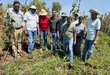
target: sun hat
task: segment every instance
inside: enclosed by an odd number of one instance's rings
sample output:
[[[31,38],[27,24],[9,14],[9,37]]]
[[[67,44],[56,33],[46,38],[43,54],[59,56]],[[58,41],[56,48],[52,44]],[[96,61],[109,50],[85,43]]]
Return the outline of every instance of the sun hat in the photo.
[[[41,16],[47,15],[47,13],[45,9],[41,9],[41,12],[40,10],[39,15],[43,15]]]
[[[100,12],[96,9],[90,9],[89,11],[90,13],[94,13],[98,15],[99,13]]]
[[[36,6],[35,5],[31,5],[30,9],[35,9],[36,11]]]

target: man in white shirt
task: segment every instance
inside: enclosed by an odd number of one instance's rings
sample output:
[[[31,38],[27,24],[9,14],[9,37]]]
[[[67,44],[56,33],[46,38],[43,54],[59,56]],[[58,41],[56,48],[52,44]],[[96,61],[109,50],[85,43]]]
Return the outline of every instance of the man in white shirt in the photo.
[[[25,25],[26,29],[24,30],[27,30],[28,36],[28,43],[29,41],[28,46],[28,53],[32,53],[34,46],[37,32],[37,28],[39,32],[39,28],[38,21],[39,23],[38,16],[35,14],[36,10],[36,6],[32,5],[29,10],[29,11],[25,13],[24,17]]]
[[[91,18],[89,19],[89,21],[88,21],[88,27],[87,27],[87,36],[86,36],[86,41],[85,41],[84,50],[83,50],[82,59],[85,62],[87,60],[90,59],[91,56],[94,50],[94,47],[97,44],[98,36],[99,36],[100,27],[101,27],[101,22],[100,22],[100,19],[97,18],[98,15],[99,13],[96,9],[91,9],[89,12],[91,13]],[[87,55],[86,54],[87,54]],[[87,56],[87,57],[86,57]]]

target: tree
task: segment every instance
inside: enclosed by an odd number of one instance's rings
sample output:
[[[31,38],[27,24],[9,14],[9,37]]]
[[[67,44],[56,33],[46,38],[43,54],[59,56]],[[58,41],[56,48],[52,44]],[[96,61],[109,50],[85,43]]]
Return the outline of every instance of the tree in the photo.
[[[30,4],[29,6],[34,5],[38,8],[37,9],[36,13],[39,13],[41,9],[45,9],[48,13],[49,16],[50,14],[50,12],[48,8],[47,9],[45,5],[47,4],[43,1],[39,0],[33,0]]]
[[[69,12],[72,13],[73,16],[75,13],[79,13],[80,9],[79,11],[80,7],[80,0],[76,0],[78,1],[74,1],[72,6],[72,10]]]
[[[56,12],[60,13],[62,7],[60,3],[58,2],[53,2],[52,5],[52,11],[56,11]]]

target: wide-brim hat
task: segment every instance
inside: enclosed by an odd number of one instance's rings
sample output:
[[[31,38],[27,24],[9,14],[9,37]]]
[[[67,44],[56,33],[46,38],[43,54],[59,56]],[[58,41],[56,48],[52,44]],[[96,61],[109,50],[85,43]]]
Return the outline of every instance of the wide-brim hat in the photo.
[[[62,16],[67,16],[67,14],[63,12],[61,15]]]
[[[45,9],[41,9],[41,12],[40,10],[39,15],[43,16],[47,15],[47,13]]]
[[[36,11],[36,6],[35,5],[31,5],[30,9],[35,9]]]
[[[90,9],[89,12],[91,13],[95,13],[95,14],[99,15],[99,11],[96,9]]]

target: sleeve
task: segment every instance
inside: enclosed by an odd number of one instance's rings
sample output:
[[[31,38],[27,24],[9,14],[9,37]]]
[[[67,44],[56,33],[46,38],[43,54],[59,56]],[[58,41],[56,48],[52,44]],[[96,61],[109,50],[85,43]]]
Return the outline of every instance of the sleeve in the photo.
[[[24,17],[24,21],[27,21],[27,13],[25,13]]]
[[[5,16],[6,20],[10,21],[10,12],[8,8],[5,14]]]
[[[36,14],[37,21],[35,22],[39,23],[39,18]]]
[[[100,30],[101,26],[101,23],[99,19],[97,20],[96,29],[99,30]]]

